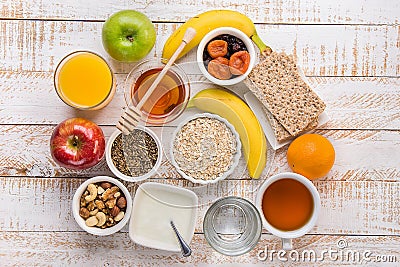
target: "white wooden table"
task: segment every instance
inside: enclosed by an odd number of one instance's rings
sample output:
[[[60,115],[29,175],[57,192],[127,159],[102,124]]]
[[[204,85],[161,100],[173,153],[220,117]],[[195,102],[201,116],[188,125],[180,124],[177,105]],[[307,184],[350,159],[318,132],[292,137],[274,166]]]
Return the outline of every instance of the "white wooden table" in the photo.
[[[323,0],[253,1],[232,0],[228,1],[186,1],[180,0],[154,1],[68,0],[1,0],[0,5],[0,243],[0,266],[173,266],[183,264],[207,266],[241,266],[257,264],[270,265],[333,266],[352,265],[358,262],[339,253],[364,255],[365,262],[371,266],[391,265],[399,266],[400,260],[400,2],[393,0],[345,0],[327,1]],[[337,153],[336,164],[327,176],[314,182],[321,194],[322,210],[316,226],[305,236],[294,240],[294,246],[299,253],[315,251],[320,259],[315,262],[290,260],[283,262],[275,255],[264,260],[260,251],[280,250],[280,240],[265,231],[258,245],[249,253],[236,257],[228,257],[217,253],[205,242],[202,226],[202,218],[210,202],[224,195],[237,195],[253,201],[259,184],[271,175],[289,170],[286,160],[287,146],[276,151],[271,167],[259,181],[250,180],[246,175],[232,178],[198,190],[200,202],[204,204],[199,210],[195,235],[191,244],[194,251],[192,257],[184,258],[177,254],[142,247],[129,240],[126,227],[119,233],[106,237],[96,237],[81,230],[71,215],[71,200],[76,188],[86,179],[98,175],[112,175],[104,161],[92,169],[78,172],[58,167],[51,158],[49,151],[49,139],[55,125],[67,118],[80,116],[93,120],[101,126],[107,137],[111,134],[124,104],[122,83],[127,73],[135,65],[113,62],[103,49],[101,42],[101,30],[104,20],[114,12],[124,9],[134,9],[144,12],[154,21],[157,31],[157,44],[148,57],[159,56],[166,39],[179,24],[199,13],[216,8],[231,8],[247,14],[254,21],[263,40],[275,50],[295,54],[303,68],[310,84],[326,103],[331,121],[316,131],[332,140]],[[53,87],[53,72],[58,61],[69,52],[78,49],[86,49],[98,52],[110,61],[117,77],[117,93],[109,106],[97,112],[79,112],[66,106],[58,99]],[[151,180],[190,187],[189,183],[180,178],[168,162],[164,161],[159,175]],[[195,60],[193,51],[180,62]],[[323,253],[330,250],[340,252],[330,256]],[[130,183],[130,189],[133,195],[136,187]]]

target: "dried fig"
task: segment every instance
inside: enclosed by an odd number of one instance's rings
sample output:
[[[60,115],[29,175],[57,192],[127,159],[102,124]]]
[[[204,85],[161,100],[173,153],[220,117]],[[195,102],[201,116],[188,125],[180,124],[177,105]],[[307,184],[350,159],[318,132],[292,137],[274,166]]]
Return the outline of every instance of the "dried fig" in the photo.
[[[232,74],[236,75],[240,75],[244,74],[247,70],[249,66],[250,62],[250,54],[246,51],[240,51],[231,55],[229,62],[229,67]]]
[[[228,44],[226,41],[220,40],[213,40],[215,41],[211,41],[207,46],[207,50],[209,54],[212,58],[216,58],[225,56],[227,54],[228,50]]]
[[[230,79],[232,75],[229,68],[229,60],[225,58],[221,57],[218,57],[218,58],[211,60],[208,65],[208,72],[213,76],[218,79],[225,80]]]

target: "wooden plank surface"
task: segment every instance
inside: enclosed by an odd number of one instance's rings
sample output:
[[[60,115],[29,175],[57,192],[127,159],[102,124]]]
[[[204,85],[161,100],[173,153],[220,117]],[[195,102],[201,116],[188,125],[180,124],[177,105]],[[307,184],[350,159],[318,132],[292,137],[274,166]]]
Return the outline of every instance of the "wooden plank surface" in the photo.
[[[399,88],[400,78],[352,77],[308,77],[307,80],[310,85],[321,97],[327,104],[327,111],[332,120],[322,127],[326,129],[399,129],[400,121],[400,92]],[[77,111],[67,106],[58,98],[53,85],[53,72],[32,72],[28,71],[18,72],[0,72],[0,92],[1,96],[0,103],[0,124],[56,124],[68,117],[81,116],[92,120],[101,125],[114,125],[119,118],[125,106],[124,93],[124,81],[127,74],[116,74],[117,91],[111,103],[105,108],[99,111]],[[192,83],[192,95],[202,89],[216,86],[206,82],[198,84]],[[190,81],[205,81],[201,75],[189,74]],[[25,101],[28,93],[29,101]],[[169,125],[176,125],[176,121]]]
[[[398,266],[400,259],[400,237],[354,236],[341,236],[307,235],[294,241],[294,245],[300,255],[287,253],[278,257],[277,253],[281,248],[280,241],[273,236],[264,234],[255,248],[248,254],[236,257],[223,256],[211,249],[202,235],[195,234],[193,241],[193,254],[187,258],[180,257],[179,254],[152,249],[145,248],[135,244],[123,233],[118,233],[111,237],[97,237],[86,233],[56,232],[2,232],[0,236],[0,247],[4,248],[0,255],[10,266],[25,266],[27,261],[39,266],[158,266],[180,266],[184,265],[193,266],[282,266],[347,266],[351,265],[366,266]],[[345,248],[340,249],[341,244],[348,244]],[[327,253],[331,250],[331,255]],[[267,256],[263,253],[267,251]]]
[[[262,39],[275,50],[285,52],[296,55],[307,76],[386,76],[391,77],[400,75],[400,68],[397,63],[400,59],[399,42],[395,41],[400,39],[400,26],[376,25],[339,25],[259,25],[257,28]],[[124,64],[111,60],[102,47],[101,34],[102,22],[62,21],[45,21],[27,20],[18,21],[2,20],[0,24],[0,61],[3,65],[2,70],[13,71],[53,71],[61,58],[73,50],[79,50],[86,49],[95,51],[109,59],[115,72],[120,73],[128,73],[134,64]],[[160,56],[164,43],[172,32],[179,24],[172,23],[164,24],[157,24],[157,42],[149,57]],[[195,61],[195,53],[194,51],[180,61],[182,62]]]
[[[179,266],[185,264],[191,266],[398,266],[400,258],[400,51],[399,1],[295,0],[208,1],[158,0],[153,1],[67,0],[63,1],[37,0],[2,0],[0,4],[0,203],[0,266]],[[141,247],[129,240],[126,226],[117,234],[106,237],[96,237],[81,230],[75,222],[70,211],[72,197],[77,187],[87,178],[98,175],[112,175],[104,160],[99,165],[84,171],[73,171],[58,167],[51,158],[49,151],[49,139],[55,125],[66,118],[80,116],[90,119],[101,125],[106,137],[110,136],[124,106],[123,93],[124,77],[136,64],[116,62],[107,55],[101,44],[101,30],[104,20],[115,11],[129,8],[142,11],[156,23],[157,43],[148,58],[160,55],[164,43],[173,30],[190,17],[210,9],[229,8],[244,12],[256,23],[256,27],[263,40],[275,50],[294,54],[302,67],[309,83],[326,103],[330,121],[316,131],[330,139],[336,148],[336,162],[328,176],[313,182],[321,194],[322,209],[317,224],[308,235],[294,240],[294,247],[298,253],[314,251],[320,256],[327,250],[336,250],[342,253],[371,253],[365,261],[326,257],[321,261],[296,260],[281,261],[277,257],[261,259],[262,252],[281,249],[280,240],[264,230],[261,240],[251,252],[238,257],[224,256],[214,251],[207,243],[203,235],[202,218],[211,203],[222,196],[237,195],[253,201],[260,185],[271,175],[289,170],[286,160],[286,146],[271,154],[271,164],[259,180],[252,180],[248,177],[245,164],[242,159],[235,173],[226,180],[214,185],[198,186],[181,179],[165,156],[158,174],[150,180],[191,188],[199,197],[200,204],[196,226],[196,233],[191,244],[195,252],[188,258],[182,258],[178,254]],[[80,49],[92,50],[104,56],[110,63],[117,77],[117,93],[109,106],[97,112],[80,112],[67,107],[58,99],[53,87],[53,73],[60,59],[68,53]],[[202,81],[192,87],[193,93],[210,86],[201,76],[197,67],[186,63],[195,61],[195,51],[180,60],[192,81]],[[161,138],[165,147],[168,143],[177,121],[164,128],[152,127]],[[137,184],[125,183],[134,196]]]
[[[261,0],[244,1],[240,0],[218,1],[187,1],[183,0],[171,1],[163,1],[159,0],[151,1],[114,1],[108,0],[99,2],[95,0],[80,1],[76,0],[66,0],[62,2],[38,0],[27,1],[3,0],[0,11],[0,17],[18,19],[45,19],[78,20],[104,20],[113,13],[120,10],[129,8],[143,12],[155,21],[184,21],[195,15],[211,9],[233,9],[245,13],[257,23],[265,23],[328,24],[394,24],[399,22],[398,15],[400,11],[400,4],[396,1],[388,1],[338,0],[333,2],[322,0],[290,0],[286,1],[272,0],[265,1]]]
[[[330,234],[390,235],[399,236],[400,232],[399,226],[400,222],[400,183],[375,181],[329,181],[322,180],[313,182],[321,195],[321,212],[315,227],[309,233],[325,235]],[[34,232],[39,230],[44,232],[57,231],[81,231],[70,212],[71,202],[76,189],[85,179],[71,178],[65,179],[53,178],[1,177],[0,182],[0,192],[3,205],[2,214],[3,222],[0,222],[0,229],[7,232],[11,231]],[[242,197],[254,202],[258,189],[264,180],[226,180],[213,185],[192,187],[186,181],[174,179],[165,179],[156,181],[189,188],[197,194],[199,198],[196,229],[197,233],[203,233],[202,224],[205,213],[213,201],[225,196],[233,195]],[[130,191],[133,196],[137,185],[126,183]],[[125,226],[122,231],[127,232],[129,227]]]
[[[400,167],[400,150],[395,148],[400,147],[400,131],[376,131],[320,130],[316,132],[325,136],[331,140],[336,150],[336,159],[334,168],[324,180],[355,181],[399,181]],[[2,126],[2,131],[0,135],[0,148],[2,152],[0,156],[0,175],[4,176],[55,177],[62,177],[91,176],[103,174],[111,174],[104,160],[94,167],[84,171],[74,171],[59,167],[52,160],[49,151],[49,142],[54,126],[26,125]],[[271,167],[265,175],[289,170],[286,160],[286,146],[275,153]],[[161,178],[180,177],[179,175],[168,162],[168,157],[164,154],[163,163],[157,176]],[[165,148],[170,141],[169,137],[174,128],[167,127],[162,132],[160,128],[153,128],[160,137]],[[238,179],[243,178],[248,178],[245,170],[245,165],[242,158],[241,163],[232,178]],[[114,127],[102,126],[106,139],[114,131]]]

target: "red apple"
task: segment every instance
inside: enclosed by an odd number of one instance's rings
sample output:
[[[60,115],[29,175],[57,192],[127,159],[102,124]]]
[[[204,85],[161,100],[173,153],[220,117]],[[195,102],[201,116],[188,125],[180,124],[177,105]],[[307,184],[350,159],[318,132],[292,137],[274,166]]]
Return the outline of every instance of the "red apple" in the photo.
[[[50,148],[52,157],[56,163],[63,167],[71,169],[80,170],[92,167],[100,161],[104,155],[105,149],[105,140],[104,135],[100,127],[92,121],[82,118],[72,118],[64,121],[57,125],[53,132],[50,141]]]

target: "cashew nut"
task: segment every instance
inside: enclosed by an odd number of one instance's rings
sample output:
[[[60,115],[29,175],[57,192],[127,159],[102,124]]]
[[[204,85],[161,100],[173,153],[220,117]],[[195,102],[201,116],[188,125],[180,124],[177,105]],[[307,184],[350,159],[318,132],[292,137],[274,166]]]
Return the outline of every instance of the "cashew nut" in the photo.
[[[90,217],[85,221],[86,225],[90,227],[95,226],[98,222],[98,220],[96,216],[92,216]]]
[[[98,209],[97,208],[89,212],[89,215],[92,216],[96,215],[98,213]]]
[[[89,184],[87,188],[87,190],[88,190],[90,194],[84,198],[88,202],[95,200],[95,199],[97,195],[97,189],[95,185],[93,184]]]
[[[120,211],[116,217],[114,217],[114,220],[118,222],[118,221],[122,220],[124,216],[124,212],[122,210],[121,213]]]
[[[98,212],[96,215],[97,220],[98,218],[98,224],[97,222],[96,226],[100,227],[104,225],[106,221],[106,215],[102,212]]]

